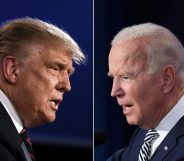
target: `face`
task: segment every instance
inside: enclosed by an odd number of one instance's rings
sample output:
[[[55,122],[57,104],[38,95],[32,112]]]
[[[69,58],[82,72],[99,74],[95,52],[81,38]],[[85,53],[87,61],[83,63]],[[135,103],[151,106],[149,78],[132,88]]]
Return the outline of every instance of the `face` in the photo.
[[[61,48],[57,47],[45,48],[44,46],[34,45],[34,47],[30,47],[28,50],[34,54],[28,57],[25,61],[20,61],[18,67],[18,72],[17,81],[16,85],[14,89],[14,100],[16,100],[15,105],[17,108],[25,126],[30,127],[41,124],[54,121],[56,117],[56,112],[60,103],[61,103],[63,99],[63,95],[65,91],[70,91],[71,88],[69,78],[73,70],[72,61],[71,57],[66,51]]]
[[[146,73],[147,65],[147,58],[145,53],[137,43],[128,41],[120,44],[115,45],[111,48],[109,56],[109,74],[113,79],[113,84],[111,93],[112,97],[116,97],[118,103],[122,108],[124,114],[129,124],[133,125],[137,125],[144,128],[150,128],[155,126],[161,118],[164,111],[162,111],[164,103],[163,98],[161,75],[160,73],[150,74]]]

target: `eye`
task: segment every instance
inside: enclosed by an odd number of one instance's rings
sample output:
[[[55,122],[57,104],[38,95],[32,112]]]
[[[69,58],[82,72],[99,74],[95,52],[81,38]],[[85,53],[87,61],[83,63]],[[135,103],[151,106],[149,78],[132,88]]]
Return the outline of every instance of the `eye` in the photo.
[[[131,78],[128,76],[122,76],[123,81],[124,80],[127,80]]]
[[[52,66],[54,67],[50,67],[55,71],[59,71],[61,69],[57,66]]]
[[[69,71],[67,72],[69,77],[71,77],[71,76],[73,73]]]

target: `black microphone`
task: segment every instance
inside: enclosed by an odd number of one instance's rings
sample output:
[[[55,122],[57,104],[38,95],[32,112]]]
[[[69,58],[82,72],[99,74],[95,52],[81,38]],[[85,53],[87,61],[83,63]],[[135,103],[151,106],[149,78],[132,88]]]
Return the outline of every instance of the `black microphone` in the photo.
[[[106,134],[103,132],[96,132],[94,135],[94,146],[98,146],[104,144],[106,140]]]

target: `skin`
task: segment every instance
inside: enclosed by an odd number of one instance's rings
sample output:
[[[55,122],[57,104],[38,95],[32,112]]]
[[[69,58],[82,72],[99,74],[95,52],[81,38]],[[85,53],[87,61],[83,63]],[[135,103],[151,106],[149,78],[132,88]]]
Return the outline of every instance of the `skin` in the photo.
[[[113,79],[113,84],[111,94],[112,97],[116,97],[118,103],[122,108],[123,112],[126,117],[128,123],[132,125],[137,125],[140,127],[148,129],[156,127],[161,120],[172,108],[176,103],[183,93],[179,87],[178,89],[179,83],[174,66],[168,65],[164,66],[161,70],[150,75],[147,71],[148,67],[147,62],[147,56],[143,48],[144,42],[137,40],[130,40],[128,41],[123,41],[120,43],[114,44],[111,49],[109,55],[109,74]]]
[[[67,92],[71,90],[71,84],[70,86],[69,76],[73,73],[72,59],[71,55],[60,45],[55,42],[55,44],[48,43],[42,44],[31,44],[25,49],[31,54],[27,58],[23,58],[12,56],[8,56],[3,59],[3,74],[5,82],[6,88],[4,88],[5,93],[9,98],[15,107],[22,120],[23,124],[27,128],[46,123],[54,121],[56,118],[56,114],[59,105],[62,101],[64,92]]]

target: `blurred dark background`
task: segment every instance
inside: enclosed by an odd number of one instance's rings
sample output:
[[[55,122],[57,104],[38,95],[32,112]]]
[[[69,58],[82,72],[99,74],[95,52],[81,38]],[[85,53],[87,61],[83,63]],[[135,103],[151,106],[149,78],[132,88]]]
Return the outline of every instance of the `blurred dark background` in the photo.
[[[71,78],[71,84],[72,88],[71,92],[64,95],[64,100],[61,105],[57,114],[57,118],[55,122],[50,124],[30,129],[29,132],[32,139],[35,156],[37,161],[52,161],[56,160],[69,161],[92,161],[93,155],[93,105],[93,33],[93,1],[91,0],[45,0],[3,0],[0,5],[0,21],[1,23],[8,20],[20,17],[23,17],[27,16],[40,19],[54,24],[68,32],[78,43],[88,58],[87,65],[75,66],[76,71]]]
[[[108,55],[110,48],[110,43],[114,35],[124,27],[136,24],[147,22],[152,22],[157,24],[162,25],[168,28],[184,43],[184,26],[183,17],[184,13],[183,9],[184,3],[182,0],[116,0],[95,0],[94,5],[94,132],[105,132],[106,136],[106,143],[95,147],[94,154],[94,161],[104,161],[117,150],[127,145],[129,141],[132,134],[136,127],[130,126],[128,125],[120,107],[118,106],[115,98],[111,98],[110,94],[112,82],[110,78],[107,77],[108,67]]]

